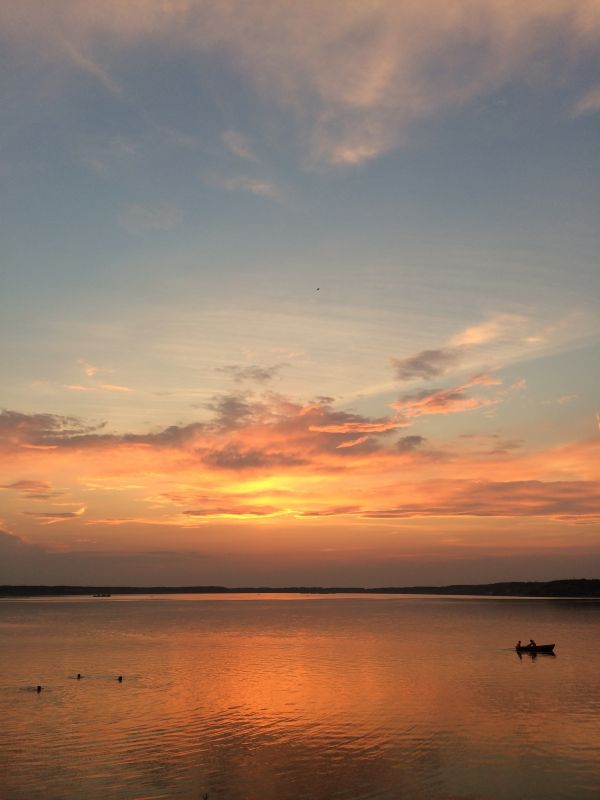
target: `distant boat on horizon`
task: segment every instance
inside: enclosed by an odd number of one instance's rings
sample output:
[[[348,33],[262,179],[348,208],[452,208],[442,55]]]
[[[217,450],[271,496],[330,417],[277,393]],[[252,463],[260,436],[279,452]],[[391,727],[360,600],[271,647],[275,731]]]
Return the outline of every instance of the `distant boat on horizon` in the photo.
[[[93,597],[98,598],[104,598],[113,596],[109,593],[97,593],[93,595]]]

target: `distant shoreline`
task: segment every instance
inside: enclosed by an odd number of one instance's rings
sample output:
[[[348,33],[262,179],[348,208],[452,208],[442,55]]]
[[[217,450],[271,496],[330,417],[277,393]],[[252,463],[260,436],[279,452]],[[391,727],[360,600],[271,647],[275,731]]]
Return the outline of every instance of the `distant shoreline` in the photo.
[[[471,595],[476,596],[503,597],[600,598],[600,579],[567,579],[542,582],[504,582],[484,584],[457,584],[445,586],[373,587],[331,587],[309,586],[265,587],[183,586],[103,586],[39,585],[0,585],[0,598],[62,596],[92,596],[159,594],[267,594],[279,593],[300,594],[362,594],[366,595],[401,594]]]

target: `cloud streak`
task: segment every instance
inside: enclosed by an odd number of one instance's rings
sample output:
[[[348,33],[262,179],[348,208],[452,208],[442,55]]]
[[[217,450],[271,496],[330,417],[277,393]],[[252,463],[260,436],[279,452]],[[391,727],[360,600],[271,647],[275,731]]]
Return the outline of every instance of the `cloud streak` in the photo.
[[[81,516],[85,513],[86,508],[83,506],[76,511],[62,512],[55,511],[43,512],[39,512],[25,511],[24,514],[46,525],[75,519]]]
[[[441,483],[424,484],[421,488],[423,494],[428,493],[431,499],[427,501],[405,503],[394,508],[368,512],[365,516],[380,518],[397,518],[417,516],[468,516],[501,517],[531,516],[560,517],[574,513],[579,517],[597,517],[600,506],[600,481],[545,481],[530,480],[526,481],[448,481]]]
[[[49,496],[53,488],[52,484],[46,481],[22,479],[13,482],[9,484],[1,484],[0,489],[11,490],[28,497],[45,497]]]
[[[399,412],[401,417],[409,419],[426,415],[449,414],[476,410],[500,403],[506,396],[505,392],[500,392],[493,395],[472,394],[470,390],[476,387],[485,388],[501,386],[502,380],[486,375],[479,375],[462,384],[447,388],[425,390],[415,393],[403,395],[391,405]]]
[[[275,199],[278,195],[278,190],[274,183],[267,180],[246,175],[221,176],[217,175],[211,175],[206,177],[206,183],[213,187],[227,191],[244,192],[260,197]]]
[[[251,382],[263,385],[269,383],[277,377],[282,368],[287,365],[279,363],[268,367],[263,367],[256,365],[246,365],[248,366],[232,365],[218,368],[218,371],[230,376],[236,383]]]

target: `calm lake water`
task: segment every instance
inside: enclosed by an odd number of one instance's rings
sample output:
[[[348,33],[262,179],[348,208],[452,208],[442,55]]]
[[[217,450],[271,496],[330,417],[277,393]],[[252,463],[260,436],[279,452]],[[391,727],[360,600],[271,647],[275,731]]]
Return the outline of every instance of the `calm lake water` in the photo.
[[[172,798],[223,800],[353,800],[406,798],[410,800],[600,798],[600,604],[594,601],[490,599],[392,596],[202,596],[82,598],[0,601],[0,797],[4,800],[117,800]],[[556,657],[518,658],[511,645],[531,637],[541,642],[556,642]]]

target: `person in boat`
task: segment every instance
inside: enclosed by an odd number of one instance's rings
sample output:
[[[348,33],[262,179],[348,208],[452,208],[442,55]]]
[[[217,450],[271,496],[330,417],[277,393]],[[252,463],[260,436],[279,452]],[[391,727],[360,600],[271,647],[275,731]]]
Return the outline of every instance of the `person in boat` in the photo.
[[[532,639],[530,639],[529,643],[529,647],[534,648],[536,648],[537,647],[536,642]]]
[[[521,640],[518,640],[516,647],[516,649],[520,649],[522,647],[522,643]]]

